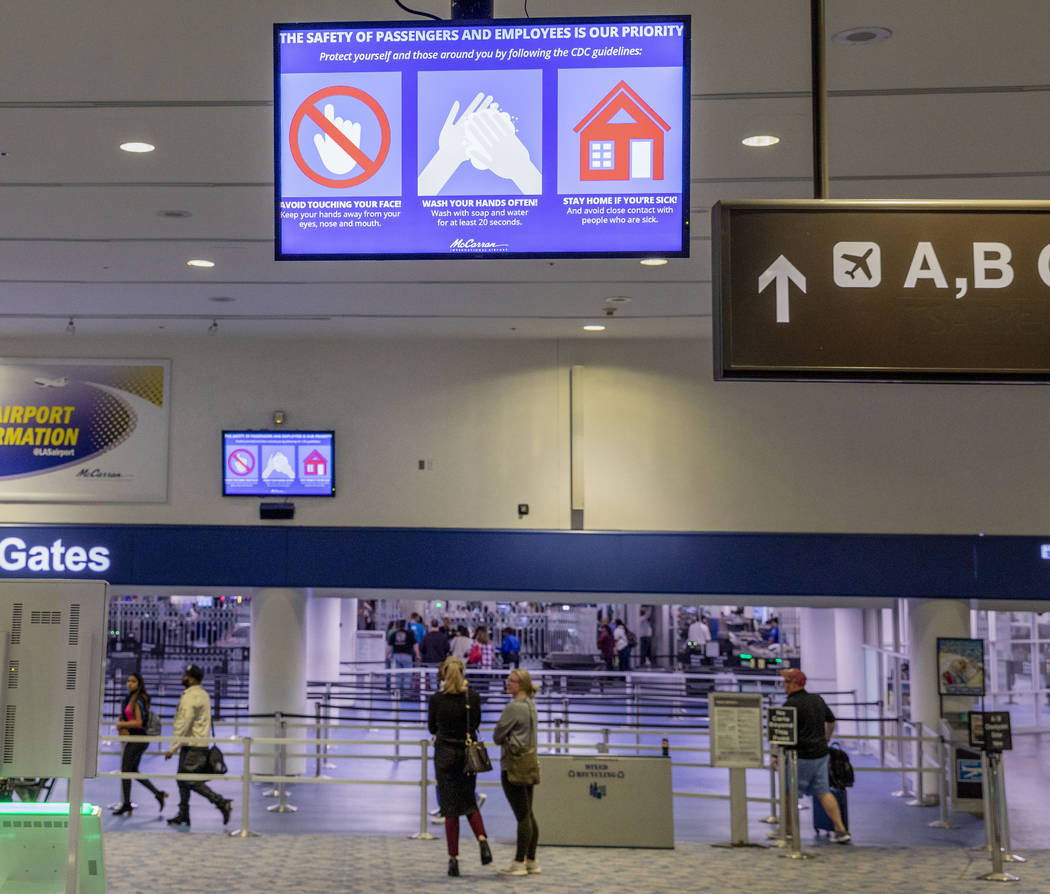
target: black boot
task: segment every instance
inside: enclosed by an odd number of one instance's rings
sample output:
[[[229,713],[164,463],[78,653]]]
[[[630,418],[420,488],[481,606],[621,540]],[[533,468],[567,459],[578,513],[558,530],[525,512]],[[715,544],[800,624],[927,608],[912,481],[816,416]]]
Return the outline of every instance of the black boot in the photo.
[[[448,865],[448,875],[452,877],[459,877],[460,873],[458,863],[458,859],[455,857],[450,857]]]
[[[131,815],[133,810],[132,804],[128,802],[124,802],[119,808],[112,811],[112,815],[116,816],[123,815]]]
[[[493,860],[493,858],[487,838],[483,840],[479,840],[480,856],[481,864],[484,865],[490,864]]]
[[[180,811],[176,816],[167,820],[168,825],[175,826],[190,826],[190,818],[189,814]]]

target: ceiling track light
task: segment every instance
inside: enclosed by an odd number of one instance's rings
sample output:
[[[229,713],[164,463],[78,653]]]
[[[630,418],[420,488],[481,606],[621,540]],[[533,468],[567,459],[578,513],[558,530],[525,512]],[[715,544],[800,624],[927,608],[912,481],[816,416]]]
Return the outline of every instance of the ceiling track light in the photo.
[[[75,323],[73,317],[70,317],[68,321],[67,325],[65,329],[66,334],[71,336],[76,334],[76,328]]]
[[[217,320],[213,319],[210,325],[207,330],[207,334],[211,336],[215,336],[217,334],[219,326]]]

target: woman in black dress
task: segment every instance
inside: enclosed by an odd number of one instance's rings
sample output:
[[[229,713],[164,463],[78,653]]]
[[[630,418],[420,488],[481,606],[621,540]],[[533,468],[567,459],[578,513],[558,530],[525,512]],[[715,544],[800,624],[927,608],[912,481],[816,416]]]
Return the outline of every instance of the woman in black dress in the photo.
[[[121,719],[116,723],[120,736],[146,736],[145,728],[151,700],[141,676],[136,672],[128,673],[126,685],[127,695],[122,706]],[[128,742],[123,745],[121,772],[138,772],[141,758],[148,747],[149,742]],[[121,779],[122,793],[122,804],[113,811],[114,815],[132,815],[131,795],[132,779]],[[168,793],[159,790],[147,779],[139,779],[141,783],[152,792],[158,803],[162,812]]]
[[[428,729],[435,737],[434,763],[441,814],[444,818],[449,859],[448,875],[459,876],[458,857],[459,817],[465,815],[479,843],[482,865],[491,863],[492,857],[480,811],[475,800],[475,776],[464,773],[465,750],[467,733],[476,738],[481,719],[481,701],[478,693],[469,689],[465,679],[463,662],[451,656],[441,664],[440,675],[443,681],[441,690],[430,697],[428,707]]]

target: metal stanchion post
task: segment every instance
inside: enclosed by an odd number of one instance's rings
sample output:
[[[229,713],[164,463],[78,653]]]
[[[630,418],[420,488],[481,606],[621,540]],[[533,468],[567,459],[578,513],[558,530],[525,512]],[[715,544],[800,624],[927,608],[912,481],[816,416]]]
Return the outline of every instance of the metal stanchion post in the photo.
[[[950,746],[947,740],[942,736],[940,741],[941,749],[941,771],[938,775],[938,796],[940,811],[939,819],[928,824],[929,827],[946,829],[957,828],[957,826],[951,823],[949,817],[948,801],[951,783],[949,776],[951,763],[950,754]]]
[[[432,840],[436,837],[427,831],[427,810],[428,764],[428,755],[429,741],[424,739],[420,741],[421,766],[420,783],[420,831],[408,837],[419,840]]]
[[[978,877],[982,880],[1001,881],[1017,881],[1018,877],[1004,871],[1001,846],[999,835],[998,800],[998,773],[999,755],[994,752],[983,752],[982,757],[982,765],[985,787],[988,791],[985,804],[991,809],[985,812],[985,824],[986,836],[991,852],[992,872]]]
[[[789,846],[788,831],[791,815],[788,801],[789,795],[787,781],[787,774],[786,753],[784,749],[777,746],[779,751],[777,774],[779,795],[779,812],[780,820],[776,831],[770,830],[770,837],[774,838],[773,847],[783,848]]]
[[[885,768],[886,749],[885,730],[885,720],[881,713],[882,710],[880,701],[879,706],[880,715],[879,718],[879,738],[880,760],[880,767]]]
[[[395,727],[394,731],[395,735],[394,758],[395,762],[400,761],[400,707],[401,697],[400,688],[393,693],[395,709],[395,714],[394,719],[395,723]]]
[[[771,756],[769,764],[770,780],[770,814],[761,820],[762,823],[771,824],[778,824],[778,819],[777,813],[778,805],[777,772],[776,770],[777,757],[780,753],[779,745],[771,745]]]
[[[259,837],[259,833],[249,830],[248,823],[250,792],[250,766],[252,742],[252,737],[241,737],[243,755],[241,809],[241,824],[240,829],[229,833],[230,837],[246,838],[253,837]]]
[[[284,775],[279,771],[280,761],[279,744],[274,743],[273,748],[273,775]],[[273,737],[278,738],[281,734],[281,728],[282,716],[281,712],[274,712],[274,724]],[[262,793],[264,797],[280,797],[280,787],[275,784],[273,788],[265,789]]]
[[[924,728],[920,723],[917,732],[918,737],[915,743],[917,775],[917,792],[915,798],[907,802],[907,806],[914,807],[925,807],[929,806],[926,800],[925,792],[924,771],[924,749],[923,736]]]
[[[285,813],[292,813],[297,812],[297,807],[288,804],[286,800],[286,783],[282,780],[277,786],[279,798],[279,804],[267,806],[268,812]],[[287,746],[281,743],[278,747],[279,776],[284,777],[286,773],[286,754]],[[287,723],[282,719],[280,725],[280,738],[286,738]]]
[[[790,852],[779,856],[797,860],[810,859],[812,855],[801,851],[799,813],[798,802],[797,749],[791,748],[785,750],[786,767],[788,790],[788,806],[791,827]]]
[[[999,773],[996,786],[999,800],[998,807],[998,814],[1000,822],[1000,840],[1004,862],[1024,863],[1028,862],[1026,858],[1012,852],[1011,840],[1005,782],[1005,771],[1002,764],[1001,755],[997,754]]]
[[[315,750],[315,770],[314,775],[316,779],[321,777],[322,748],[321,744],[322,736],[322,705],[320,701],[315,701],[315,736],[317,743]]]
[[[913,797],[906,771],[907,763],[905,762],[904,749],[904,721],[898,716],[896,723],[897,758],[901,773],[901,789],[892,793],[892,797],[901,798],[909,798]]]

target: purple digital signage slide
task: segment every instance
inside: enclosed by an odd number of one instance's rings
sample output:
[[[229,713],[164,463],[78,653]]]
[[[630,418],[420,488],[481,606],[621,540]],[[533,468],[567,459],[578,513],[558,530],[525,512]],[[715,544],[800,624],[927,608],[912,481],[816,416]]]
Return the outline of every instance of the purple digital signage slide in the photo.
[[[225,496],[334,496],[333,431],[224,431],[223,436],[223,492]]]
[[[501,19],[482,22],[275,24],[275,223],[277,259],[632,256],[687,256],[689,203],[689,16],[653,16],[592,19]]]

